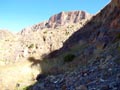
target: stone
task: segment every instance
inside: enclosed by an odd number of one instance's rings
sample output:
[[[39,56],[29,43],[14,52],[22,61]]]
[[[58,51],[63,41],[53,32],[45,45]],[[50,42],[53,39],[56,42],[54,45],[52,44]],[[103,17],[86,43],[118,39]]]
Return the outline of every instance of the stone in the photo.
[[[103,85],[105,86],[102,86],[100,90],[110,90],[109,86],[107,85]]]
[[[87,90],[87,87],[85,85],[81,85],[77,87],[76,86],[76,90]]]
[[[66,85],[63,85],[61,89],[63,90],[67,90],[67,89]]]

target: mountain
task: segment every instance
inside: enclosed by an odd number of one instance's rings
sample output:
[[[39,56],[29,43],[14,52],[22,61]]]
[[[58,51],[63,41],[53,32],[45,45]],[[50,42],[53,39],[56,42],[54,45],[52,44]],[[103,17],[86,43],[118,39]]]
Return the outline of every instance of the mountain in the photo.
[[[32,26],[33,27],[28,27],[24,29],[20,32],[14,35],[8,31],[0,30],[0,38],[1,36],[0,45],[0,84],[0,90],[10,89],[11,90],[22,88],[23,86],[27,86],[34,82],[37,75],[43,71],[39,66],[39,64],[36,66],[32,66],[32,62],[28,60],[33,57],[38,60],[34,61],[37,62],[39,62],[52,51],[60,49],[63,45],[64,42],[75,32],[80,28],[83,27],[91,18],[93,16],[82,11],[70,11],[72,12],[62,12],[51,17],[47,22],[43,22]],[[57,63],[56,60],[53,64],[53,62],[49,63],[49,61],[47,61],[41,65],[44,65],[46,70]],[[43,26],[44,26],[44,28],[40,28]],[[58,22],[60,21],[61,23]],[[64,23],[65,25],[62,24]],[[52,24],[53,22],[53,26]]]
[[[4,40],[0,45],[2,48],[1,55],[5,57],[2,58],[2,60],[10,61],[12,62],[17,61],[20,59],[24,59],[26,55],[25,56],[25,52],[27,52],[27,56],[26,58],[30,56],[33,56],[37,58],[41,57],[44,54],[46,54],[50,52],[60,48],[63,45],[64,41],[68,39],[70,35],[71,35],[77,30],[81,27],[88,21],[89,21],[92,16],[92,15],[89,14],[83,11],[72,11],[70,12],[62,12],[51,17],[50,18],[47,22],[43,22],[24,29],[22,31],[15,35],[14,36],[11,32],[3,30],[0,30],[0,38]],[[4,51],[7,47],[7,51],[8,55],[7,53],[6,56]],[[6,41],[3,39],[7,38],[7,40]],[[53,23],[54,25],[54,26],[52,25]],[[61,23],[58,22],[60,21]],[[45,28],[42,28],[43,27]]]
[[[35,78],[39,81],[33,85],[29,88],[33,90],[112,90],[117,89],[115,90],[120,90],[120,29],[120,24],[119,20],[120,16],[120,1],[118,0],[110,0],[112,1],[96,15],[92,17],[92,19],[81,28],[73,34],[64,42],[63,47],[58,50],[51,52],[48,56],[44,58],[45,62],[46,62],[48,58],[49,64],[52,60],[54,64],[54,60],[57,62],[53,67],[49,69],[47,73],[48,75],[46,77],[46,73],[43,65],[42,64],[44,61],[40,63],[42,70],[43,73],[39,74],[37,78]],[[32,64],[35,65],[39,63],[35,63],[36,58],[30,58],[30,61],[34,63]]]
[[[111,3],[106,6],[105,7],[105,8],[100,11],[96,16],[93,16],[91,20],[82,28],[76,32],[70,37],[71,38],[67,40],[64,44],[66,46],[65,48],[71,47],[73,43],[74,44],[75,44],[81,41],[87,42],[88,43],[92,45],[95,45],[95,47],[100,46],[102,48],[104,48],[104,44],[106,46],[110,44],[111,43],[116,39],[119,34],[119,27],[120,29],[119,20],[119,13],[120,15],[119,8],[119,4],[115,4],[120,2],[118,1],[120,0],[112,0]]]
[[[0,89],[4,90],[9,88],[13,90],[13,88],[17,89],[28,90],[120,90],[120,29],[120,24],[119,20],[120,16],[120,0],[111,0],[111,2],[102,9],[99,13],[94,16],[88,15],[87,18],[83,11],[77,12],[79,11],[71,12],[62,12],[53,16],[47,21],[24,29],[19,33],[18,33],[16,38],[11,41],[7,40],[2,41],[2,45],[0,50],[7,51],[7,54],[2,52],[1,55],[5,56],[4,60],[8,61],[2,66],[1,64],[0,69],[1,73],[0,74],[0,84],[1,82]],[[27,82],[32,82],[32,85],[28,86],[30,83]]]
[[[25,28],[21,31],[21,34],[25,34],[31,32],[29,31],[34,31],[41,30],[47,28],[53,28],[54,29],[61,26],[66,26],[72,24],[81,22],[82,23],[81,21],[87,19],[91,18],[92,16],[92,15],[86,12],[82,11],[72,11],[70,12],[61,12],[57,14],[50,17],[48,21],[45,21],[35,25],[31,27]]]

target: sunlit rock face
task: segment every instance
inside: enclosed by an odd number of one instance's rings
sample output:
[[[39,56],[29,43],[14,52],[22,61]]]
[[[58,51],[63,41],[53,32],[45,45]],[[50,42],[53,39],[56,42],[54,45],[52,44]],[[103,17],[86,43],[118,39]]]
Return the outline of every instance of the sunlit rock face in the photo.
[[[68,12],[61,12],[50,17],[49,20],[36,24],[31,27],[24,28],[20,33],[21,34],[27,34],[33,31],[38,31],[43,29],[50,28],[54,29],[61,26],[66,26],[72,24],[78,23],[82,21],[82,20],[89,19],[93,16],[92,15],[84,11],[70,11]]]
[[[91,15],[83,11],[73,11],[71,12],[62,12],[51,17],[49,20],[47,26],[48,24],[48,27],[54,28],[58,26],[62,26],[67,24],[70,23],[76,23],[82,20],[91,16]]]

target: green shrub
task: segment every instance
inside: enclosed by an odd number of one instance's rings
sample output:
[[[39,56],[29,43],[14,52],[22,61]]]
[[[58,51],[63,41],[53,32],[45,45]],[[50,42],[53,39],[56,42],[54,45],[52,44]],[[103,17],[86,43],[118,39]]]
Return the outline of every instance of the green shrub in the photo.
[[[31,90],[32,86],[32,85],[28,86],[24,86],[16,87],[15,90]]]
[[[28,87],[25,87],[21,90],[28,90]]]
[[[75,57],[75,55],[73,54],[68,54],[64,56],[64,62],[69,62],[73,61],[73,60]]]
[[[69,35],[69,32],[66,32],[65,35]]]
[[[34,46],[34,44],[32,44],[27,48],[33,48]]]
[[[45,34],[48,32],[46,31],[42,32]]]

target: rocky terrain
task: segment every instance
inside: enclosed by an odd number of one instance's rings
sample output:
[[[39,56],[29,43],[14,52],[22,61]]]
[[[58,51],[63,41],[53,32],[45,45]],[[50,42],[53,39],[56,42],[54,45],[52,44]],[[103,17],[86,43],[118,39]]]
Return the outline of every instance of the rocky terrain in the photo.
[[[45,26],[43,27],[45,28],[40,28],[42,27],[41,23],[28,28],[23,29],[22,31],[16,34],[14,34],[8,31],[2,30],[0,30],[0,39],[1,37],[0,44],[0,81],[1,85],[0,86],[0,90],[8,90],[20,89],[34,82],[35,82],[35,78],[37,75],[37,74],[42,72],[43,71],[39,66],[32,66],[32,62],[30,61],[29,60],[30,57],[34,57],[36,59],[41,59],[49,53],[62,47],[64,42],[76,31],[80,28],[87,22],[89,21],[92,15],[89,14],[82,11],[75,11],[71,12],[65,12],[64,11],[64,15],[61,15],[63,12],[60,13],[55,15],[50,18],[49,23],[54,23],[55,25],[55,27],[52,26],[54,25],[48,25],[51,27]],[[48,68],[50,68],[57,64],[55,63],[57,62],[49,64],[49,62],[44,62],[43,65],[44,65],[46,70],[44,71],[47,72],[48,70]],[[63,24],[59,24],[59,21],[64,23],[64,26]],[[67,18],[68,20],[70,22],[67,22]]]
[[[8,56],[8,64],[1,65],[0,70],[1,71],[0,76],[0,80],[1,86],[3,90],[11,90],[9,83],[13,80],[14,85],[15,89],[20,90],[120,90],[120,29],[120,24],[119,20],[120,16],[120,0],[111,0],[111,2],[107,5],[97,14],[91,18],[90,17],[92,16],[82,11],[66,12],[62,12],[58,14],[53,16],[47,21],[22,30],[21,32],[17,34],[17,38],[9,39],[13,41],[5,40],[3,41],[2,46],[6,45],[10,46],[9,54],[15,53],[15,56],[12,57]],[[36,82],[30,85],[27,81]],[[12,75],[14,78],[16,74],[18,78],[12,79]],[[9,80],[5,80],[6,77]],[[5,49],[4,47],[0,49]],[[9,63],[12,61],[12,64]],[[12,69],[10,68],[12,65]],[[87,17],[89,18],[84,18]]]
[[[53,68],[49,71],[53,73],[51,74],[47,74],[43,72],[42,74],[38,75],[39,76],[35,79],[39,80],[33,85],[29,87],[28,86],[28,90],[120,90],[120,39],[120,27],[119,23],[120,9],[120,1],[118,0],[110,0],[112,1],[95,16],[93,16],[91,20],[87,23],[80,29],[70,36],[69,39],[65,41],[62,48],[49,54],[47,59],[48,59],[52,61],[56,60],[58,63],[60,59],[62,63],[63,64],[60,63],[56,66]],[[32,65],[36,65],[35,60],[31,60],[34,64]],[[42,63],[38,63],[41,65],[41,69],[42,67]],[[54,68],[58,68],[54,70]],[[56,71],[57,73],[54,72]]]
[[[87,68],[81,68],[77,69],[72,72],[70,72],[63,74],[54,75],[50,75],[46,77],[42,77],[42,75],[40,75],[38,81],[30,90],[119,90],[120,88],[120,65],[114,62],[115,58],[110,58],[110,60],[109,61],[105,60],[105,63],[108,65],[102,66],[100,65],[100,61],[97,61],[92,64],[91,65],[86,67]]]

